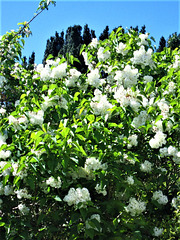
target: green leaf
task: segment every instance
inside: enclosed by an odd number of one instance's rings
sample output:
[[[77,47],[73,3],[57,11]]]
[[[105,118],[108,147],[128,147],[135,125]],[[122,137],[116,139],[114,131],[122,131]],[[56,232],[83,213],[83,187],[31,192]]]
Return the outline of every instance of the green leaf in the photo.
[[[54,199],[55,200],[59,202],[62,202],[62,200],[59,196],[55,196]]]
[[[160,115],[156,118],[155,123],[159,121],[159,120],[163,118],[163,117],[164,116]]]

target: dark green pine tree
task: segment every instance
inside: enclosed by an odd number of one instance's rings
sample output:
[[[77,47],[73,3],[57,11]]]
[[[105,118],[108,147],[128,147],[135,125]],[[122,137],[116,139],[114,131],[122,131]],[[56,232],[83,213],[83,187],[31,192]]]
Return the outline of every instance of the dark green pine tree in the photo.
[[[106,26],[104,30],[101,34],[99,38],[99,40],[103,40],[102,41],[106,39],[108,39],[109,35],[110,35],[109,32],[109,26]]]
[[[166,46],[166,41],[164,37],[162,36],[160,39],[159,44],[159,48],[158,46],[157,52],[162,52],[163,50]]]
[[[81,34],[82,28],[80,25],[74,25],[73,27],[69,26],[66,32],[65,39],[64,50],[63,48],[64,56],[67,52],[68,53],[74,56],[74,57],[78,57],[79,56],[80,48],[82,44],[83,43]]]
[[[55,35],[56,36],[51,36],[50,39],[47,40],[46,48],[44,53],[43,64],[45,64],[47,58],[50,54],[53,55],[54,58],[58,56],[59,54],[63,54],[64,40],[64,33],[62,30],[60,37],[56,30]]]
[[[121,28],[121,32],[124,34],[125,31],[123,27],[122,26],[122,25],[119,26],[113,29],[114,33],[115,32],[120,28]]]
[[[92,40],[94,38],[96,38],[95,31],[93,30],[91,30],[91,36]]]
[[[27,63],[28,65],[27,61],[27,57],[25,55],[22,59],[22,65],[26,70],[27,67]]]
[[[28,65],[27,69],[28,67],[28,70],[33,70],[34,69],[35,59],[35,53],[34,50],[29,58]]]
[[[145,34],[146,32],[146,26],[144,24],[141,28],[140,33]]]
[[[92,36],[90,30],[88,26],[88,24],[86,24],[85,26],[84,24],[83,37],[82,35],[83,44],[84,44],[88,45],[92,40]]]
[[[171,50],[175,50],[173,49],[178,48],[180,47],[180,34],[176,34],[178,33],[177,32],[173,33],[173,34],[169,36],[167,43],[167,45],[170,49],[171,47]]]

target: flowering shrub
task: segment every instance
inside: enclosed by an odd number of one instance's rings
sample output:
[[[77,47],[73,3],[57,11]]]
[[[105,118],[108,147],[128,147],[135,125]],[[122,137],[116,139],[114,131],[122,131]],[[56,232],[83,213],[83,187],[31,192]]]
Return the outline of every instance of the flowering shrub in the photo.
[[[180,154],[179,137],[180,129],[179,122],[180,106],[179,81],[180,67],[179,60],[180,53],[177,49],[173,51],[166,49],[160,53],[154,53],[148,34],[138,34],[131,30],[124,34],[120,27],[116,32],[112,32],[108,40],[100,41],[94,38],[88,47],[82,47],[81,51],[88,67],[87,73],[83,74],[76,70],[72,65],[73,57],[67,59],[60,57],[54,60],[48,58],[45,65],[35,65],[32,71],[24,69],[18,62],[13,62],[8,68],[10,76],[19,81],[19,89],[20,99],[16,103],[14,111],[9,111],[3,104],[0,111],[0,236],[4,239],[69,239],[177,239],[180,234],[179,222],[180,218],[179,208],[180,204],[179,194],[180,190]],[[0,87],[9,86],[2,70]]]

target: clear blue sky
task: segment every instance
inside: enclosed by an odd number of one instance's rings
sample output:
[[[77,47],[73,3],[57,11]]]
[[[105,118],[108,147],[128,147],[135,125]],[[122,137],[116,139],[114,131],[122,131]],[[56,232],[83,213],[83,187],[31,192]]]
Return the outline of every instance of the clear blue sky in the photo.
[[[50,36],[54,36],[56,30],[59,34],[62,30],[65,32],[68,27],[79,24],[83,27],[87,22],[89,28],[95,30],[96,36],[99,37],[99,36],[108,24],[110,31],[121,24],[124,28],[132,26],[134,27],[138,25],[140,29],[145,23],[147,32],[156,39],[156,44],[158,47],[160,38],[162,35],[167,39],[169,35],[175,32],[180,33],[180,20],[179,16],[180,10],[180,2],[172,0],[166,1],[159,0],[145,1],[147,0],[141,1],[124,1],[118,0],[114,1],[88,0],[90,1],[80,0],[78,1],[58,0],[56,2],[56,7],[50,6],[48,11],[46,10],[33,21],[30,25],[33,35],[26,39],[25,49],[24,49],[23,53],[28,59],[32,52],[35,51],[36,57],[36,63],[41,63],[42,61],[47,40]],[[20,1],[10,0],[0,0],[0,11],[1,15],[0,28],[0,35],[3,35],[7,31],[18,28],[17,23],[30,20],[34,15],[40,1],[36,0],[27,1],[27,0]]]

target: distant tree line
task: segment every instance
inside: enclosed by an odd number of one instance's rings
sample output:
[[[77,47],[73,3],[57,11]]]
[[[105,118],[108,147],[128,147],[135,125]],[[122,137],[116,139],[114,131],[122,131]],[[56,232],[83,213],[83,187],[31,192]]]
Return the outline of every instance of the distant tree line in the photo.
[[[65,34],[63,30],[60,34],[56,31],[55,36],[51,36],[47,41],[43,59],[41,63],[45,64],[47,57],[51,54],[55,59],[59,55],[66,56],[67,53],[72,55],[80,61],[75,63],[75,67],[83,72],[87,70],[82,56],[78,54],[83,43],[87,45],[93,40],[91,39],[96,38],[95,31],[89,28],[87,23],[83,28],[83,33],[80,25],[69,26]],[[159,45],[156,51],[159,52],[163,51],[164,48],[167,47],[171,48],[173,50],[180,46],[180,34],[175,33],[171,34],[167,40],[163,36],[160,38]],[[23,58],[23,64],[25,68],[29,69],[33,69],[33,65],[35,62],[35,54],[33,51],[31,56],[30,56],[28,62],[26,57]],[[108,38],[110,34],[109,30],[109,26],[106,26],[102,33],[100,35],[98,40],[104,40]],[[144,24],[139,31],[139,26],[133,27],[131,25],[130,29],[132,29],[139,33],[146,34],[146,27]],[[115,32],[120,26],[123,32],[125,32],[121,25],[118,27],[113,29]]]

